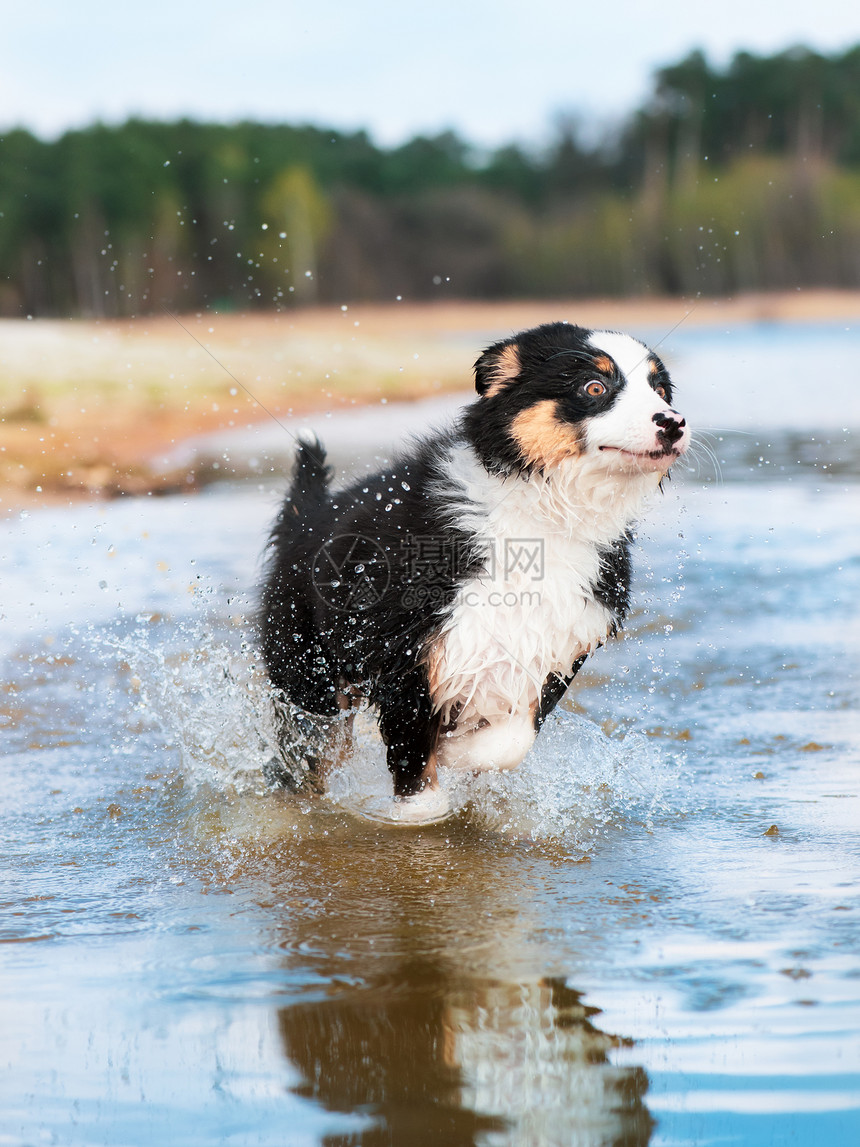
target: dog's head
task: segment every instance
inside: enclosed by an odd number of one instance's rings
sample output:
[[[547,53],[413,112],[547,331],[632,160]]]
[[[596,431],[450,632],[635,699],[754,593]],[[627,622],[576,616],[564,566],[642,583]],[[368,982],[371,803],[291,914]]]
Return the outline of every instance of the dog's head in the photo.
[[[481,399],[467,412],[467,433],[487,466],[505,472],[549,472],[571,458],[588,458],[614,472],[665,474],[689,446],[689,430],[684,419],[672,406],[672,384],[666,368],[654,352],[628,335],[588,329],[564,323],[553,323],[534,328],[489,347],[475,363],[476,387]]]

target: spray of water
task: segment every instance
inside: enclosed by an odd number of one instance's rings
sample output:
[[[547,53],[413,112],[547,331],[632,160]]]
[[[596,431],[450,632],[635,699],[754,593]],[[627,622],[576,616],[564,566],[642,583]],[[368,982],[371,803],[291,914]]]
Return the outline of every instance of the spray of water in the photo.
[[[289,802],[292,817],[326,812],[375,819],[380,807],[391,800],[391,779],[385,763],[385,751],[371,712],[356,713],[350,737],[344,724],[329,731],[324,753],[338,761],[329,771],[324,794],[279,795],[271,786],[272,762],[279,760],[279,737],[271,690],[250,636],[209,618],[189,618],[178,625],[143,617],[126,633],[98,639],[125,668],[139,719],[157,727],[165,745],[177,751],[186,784],[236,798],[255,813],[242,819],[253,836],[253,822],[267,802]],[[561,840],[586,852],[601,836],[622,825],[645,825],[675,809],[683,762],[635,731],[620,739],[607,736],[590,720],[561,708],[551,716],[522,766],[509,772],[476,775],[443,769],[440,780],[450,796],[455,814],[489,831],[518,838]],[[311,736],[303,744],[300,731],[312,728],[303,714],[294,711],[293,764],[298,771],[321,747]]]

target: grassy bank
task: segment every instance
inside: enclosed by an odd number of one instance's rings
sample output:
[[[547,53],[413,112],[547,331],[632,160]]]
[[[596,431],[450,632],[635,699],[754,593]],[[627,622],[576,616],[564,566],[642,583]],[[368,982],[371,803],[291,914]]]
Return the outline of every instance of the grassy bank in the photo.
[[[595,326],[669,332],[677,323],[735,325],[748,321],[857,319],[860,315],[860,292],[814,292],[750,296],[729,300],[654,299],[368,306],[298,310],[269,314],[189,315],[113,321],[11,320],[0,321],[0,508],[8,509],[36,499],[110,496],[195,488],[200,475],[160,470],[152,460],[185,438],[210,431],[247,426],[267,417],[392,399],[405,400],[471,387],[471,364],[484,344],[532,324],[562,318]]]

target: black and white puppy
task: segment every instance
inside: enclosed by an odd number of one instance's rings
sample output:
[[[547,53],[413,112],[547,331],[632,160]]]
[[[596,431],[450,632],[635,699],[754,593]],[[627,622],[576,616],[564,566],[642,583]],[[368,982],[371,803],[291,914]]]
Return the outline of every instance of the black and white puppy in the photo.
[[[261,613],[262,645],[267,670],[285,711],[294,707],[330,720],[362,700],[375,707],[395,787],[390,819],[420,823],[444,817],[449,804],[437,781],[437,765],[472,770],[514,768],[524,759],[540,728],[589,654],[617,632],[629,609],[631,529],[649,496],[689,445],[689,429],[672,405],[672,383],[660,358],[631,336],[558,322],[537,327],[489,347],[475,363],[477,398],[452,429],[422,439],[387,469],[333,492],[321,444],[303,440],[298,449],[292,485],[273,529]],[[284,779],[302,765],[286,761]]]

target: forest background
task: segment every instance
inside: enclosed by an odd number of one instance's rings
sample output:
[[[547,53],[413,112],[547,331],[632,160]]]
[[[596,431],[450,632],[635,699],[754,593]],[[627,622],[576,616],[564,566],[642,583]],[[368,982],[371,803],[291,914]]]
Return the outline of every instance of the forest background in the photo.
[[[485,299],[647,295],[718,295],[812,287],[856,288],[860,275],[860,45],[830,56],[800,47],[771,56],[741,52],[720,69],[698,51],[657,72],[646,103],[613,130],[595,138],[594,125],[559,116],[552,143],[534,151],[519,143],[481,152],[451,131],[389,148],[377,146],[367,134],[281,124],[128,121],[119,126],[94,125],[47,142],[23,129],[7,131],[0,140],[0,316],[122,317],[160,311],[272,309],[300,304],[460,298]]]

